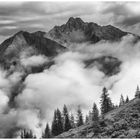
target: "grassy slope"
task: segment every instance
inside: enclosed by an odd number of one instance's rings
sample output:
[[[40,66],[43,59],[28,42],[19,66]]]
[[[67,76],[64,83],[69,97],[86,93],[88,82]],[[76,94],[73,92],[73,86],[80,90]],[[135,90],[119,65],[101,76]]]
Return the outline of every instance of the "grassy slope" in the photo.
[[[94,131],[93,122],[89,122],[86,124],[77,128],[69,130],[68,132],[63,133],[56,137],[59,138],[98,138],[135,138],[140,137],[140,99],[133,99],[128,103],[122,106],[107,113],[102,121],[103,122],[105,123],[105,126],[99,124],[100,128],[101,128],[99,133],[95,135]]]

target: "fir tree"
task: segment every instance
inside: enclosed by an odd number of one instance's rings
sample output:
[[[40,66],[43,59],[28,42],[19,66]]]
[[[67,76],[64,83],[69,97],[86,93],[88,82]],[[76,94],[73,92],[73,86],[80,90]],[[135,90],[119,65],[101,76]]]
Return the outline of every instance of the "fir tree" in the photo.
[[[94,102],[92,112],[92,121],[98,121],[99,119],[99,112],[96,104]]]
[[[71,125],[68,112],[66,105],[64,105],[63,110],[63,130],[66,131],[67,131],[72,128]]]
[[[74,128],[75,128],[75,120],[73,114],[71,114],[70,119],[71,127]]]
[[[125,105],[123,104],[125,103],[123,95],[121,94],[119,106]]]
[[[89,121],[92,121],[92,113],[93,112],[89,111]]]
[[[55,109],[54,116],[52,124],[52,135],[55,136],[56,136],[62,133],[63,132],[63,128],[62,117],[61,113],[59,109],[57,109],[56,111]]]
[[[56,109],[54,112],[54,117],[53,118],[51,132],[52,130],[52,135],[55,136],[58,134],[57,131],[57,118]]]
[[[103,91],[103,92],[101,96],[101,102],[100,100],[101,106],[101,112],[102,116],[106,113],[113,109],[112,103],[110,98],[107,92],[108,92],[106,88],[104,86]]]
[[[82,112],[80,106],[78,106],[77,115],[77,127],[78,127],[84,124],[83,121],[83,117]]]
[[[126,98],[126,101],[124,102],[128,103],[129,101],[128,95]]]
[[[89,121],[89,117],[90,116],[86,115],[85,122],[86,125]]]
[[[135,98],[140,98],[140,90],[138,85],[135,93]]]
[[[51,134],[50,129],[48,123],[47,124],[45,130],[45,131],[42,137],[45,138],[51,138]]]
[[[59,109],[57,109],[56,113],[57,111],[57,122],[58,134],[61,134],[63,131],[63,126],[62,117],[61,113]]]

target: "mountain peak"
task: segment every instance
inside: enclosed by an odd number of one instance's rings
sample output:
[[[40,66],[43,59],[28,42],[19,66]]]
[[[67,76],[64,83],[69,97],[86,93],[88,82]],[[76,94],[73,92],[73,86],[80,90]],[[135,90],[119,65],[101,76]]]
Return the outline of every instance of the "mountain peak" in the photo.
[[[48,33],[50,37],[58,42],[63,43],[61,44],[66,43],[71,44],[69,43],[73,42],[73,35],[74,37],[76,33],[78,38],[79,37],[75,42],[78,42],[80,39],[80,42],[86,41],[90,41],[91,43],[95,43],[101,40],[116,41],[120,40],[123,36],[127,35],[127,32],[125,32],[111,25],[103,26],[101,26],[95,23],[91,22],[84,22],[81,18],[77,17],[76,18],[72,17],[70,17],[66,23],[60,26],[55,26],[51,31],[50,29],[49,33]]]
[[[67,28],[71,29],[69,30],[73,29],[77,29],[76,30],[81,28],[85,25],[84,21],[80,18],[76,17],[78,18],[70,17],[66,24],[65,24]]]
[[[80,18],[79,17],[73,18],[75,17],[70,17],[67,22],[66,24],[75,23],[84,23],[84,21]]]
[[[18,35],[23,35],[26,31],[21,30],[19,31],[15,34],[15,36]]]

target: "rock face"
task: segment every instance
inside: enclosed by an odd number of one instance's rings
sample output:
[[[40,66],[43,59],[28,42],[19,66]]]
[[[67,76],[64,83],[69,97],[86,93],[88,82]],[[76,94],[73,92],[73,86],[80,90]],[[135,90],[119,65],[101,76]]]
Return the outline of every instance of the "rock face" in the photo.
[[[38,32],[31,33],[23,31],[20,31],[8,39],[6,40],[1,44],[0,45],[0,64],[4,66],[4,68],[9,69],[9,68],[14,62],[14,65],[20,62],[19,58],[23,56],[22,55],[32,56],[33,55],[44,55],[48,57],[54,57],[58,54],[63,52],[67,50],[65,47],[54,41],[45,37],[44,38],[45,32],[38,31]]]
[[[94,122],[89,122],[86,124],[77,128],[69,130],[68,132],[63,133],[56,137],[59,138],[140,138],[140,128],[139,130],[140,122],[140,100],[139,98],[135,98],[137,99],[134,99],[122,106],[109,112],[105,115],[103,119],[100,119],[99,124],[97,124]]]
[[[90,68],[96,65],[100,71],[101,71],[107,76],[111,76],[116,74],[120,72],[120,67],[122,62],[116,58],[111,56],[103,56],[95,59],[91,59],[84,61],[85,65],[86,68]]]
[[[105,26],[101,26],[97,24],[92,22],[88,23],[83,21],[79,18],[76,18],[70,17],[66,24],[64,24],[60,26],[56,26],[51,30],[49,31],[48,35],[53,39],[61,43],[80,42],[91,41],[89,42],[95,43],[101,40],[116,41],[120,39],[122,37],[128,34],[126,33],[128,32],[124,32],[117,28],[110,25]]]
[[[41,72],[45,69],[49,67],[55,63],[52,61],[51,60],[52,59],[57,55],[67,50],[64,46],[61,45],[56,42],[45,37],[44,38],[45,32],[40,31],[33,33],[26,32],[24,31],[20,31],[8,39],[3,42],[0,46],[0,67],[1,67],[5,70],[7,70],[7,76],[17,71],[18,72],[22,73],[21,79],[17,85],[13,86],[11,93],[10,102],[9,100],[9,105],[12,106],[14,105],[14,98],[20,93],[23,88],[23,82],[27,75],[31,73],[36,73]],[[22,60],[27,61],[30,59],[26,59],[32,56],[39,56],[39,55],[43,57],[45,62],[43,64],[39,64],[36,66],[32,66],[26,67],[22,64]],[[46,61],[49,59],[50,61]]]
[[[25,47],[29,47],[29,46],[36,50],[38,51],[36,52],[43,54],[47,56],[54,56],[58,54],[60,52],[65,50],[66,48],[54,41],[44,37],[45,32],[38,31],[38,32],[33,33],[29,33],[24,31],[20,31],[10,38],[4,41],[0,46],[0,53],[1,55],[6,54],[9,52],[13,51],[16,52],[21,50],[25,48]]]

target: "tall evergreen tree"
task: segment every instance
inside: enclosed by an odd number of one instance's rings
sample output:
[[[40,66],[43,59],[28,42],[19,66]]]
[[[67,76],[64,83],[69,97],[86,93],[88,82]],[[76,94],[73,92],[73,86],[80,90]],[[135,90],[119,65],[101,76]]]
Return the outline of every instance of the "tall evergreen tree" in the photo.
[[[93,112],[89,111],[89,121],[92,121],[92,113]]]
[[[64,105],[63,110],[63,130],[66,131],[67,131],[72,128],[71,125],[69,117],[68,110],[66,106],[67,105]]]
[[[128,103],[129,101],[128,95],[126,98],[126,101],[124,102]]]
[[[48,123],[46,125],[45,132],[44,132],[42,137],[45,138],[51,138],[51,134],[50,129]]]
[[[104,86],[103,91],[101,97],[101,102],[100,100],[101,106],[101,112],[102,116],[106,113],[113,109],[112,103],[110,98],[107,92],[108,92],[106,88]]]
[[[56,111],[55,109],[54,116],[52,124],[52,135],[55,136],[56,136],[62,133],[63,132],[63,128],[62,117],[61,113],[59,109],[57,109]]]
[[[52,130],[52,135],[55,136],[58,134],[57,129],[58,129],[57,126],[57,114],[55,109],[54,113],[54,117],[53,118],[51,132]]]
[[[121,94],[119,106],[125,105],[123,104],[125,103],[123,95]]]
[[[90,116],[86,115],[85,122],[86,125],[89,121],[89,117]]]
[[[84,124],[83,121],[83,117],[82,112],[80,106],[78,106],[77,115],[77,127],[78,127]]]
[[[75,128],[75,120],[73,114],[71,114],[70,119],[71,127],[74,128]]]
[[[140,90],[138,85],[135,93],[135,98],[140,98]]]
[[[57,109],[57,124],[58,130],[58,134],[61,134],[63,131],[63,126],[62,117],[61,113],[59,109]]]
[[[92,121],[98,121],[99,119],[99,111],[96,104],[94,102],[92,112]]]

